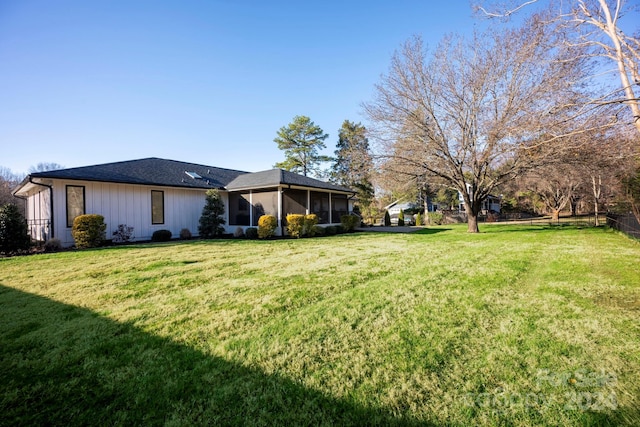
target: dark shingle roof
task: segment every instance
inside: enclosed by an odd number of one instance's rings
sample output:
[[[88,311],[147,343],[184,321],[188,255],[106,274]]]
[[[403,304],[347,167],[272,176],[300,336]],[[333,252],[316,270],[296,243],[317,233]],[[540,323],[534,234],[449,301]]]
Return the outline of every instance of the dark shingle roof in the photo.
[[[158,158],[146,158],[134,160],[34,173],[29,176],[33,178],[50,178],[160,186],[196,188],[215,188],[231,190],[242,190],[275,187],[279,185],[293,185],[328,190],[354,193],[351,189],[300,175],[292,172],[276,169],[253,173]],[[28,181],[28,176],[19,188]]]
[[[293,185],[328,190],[353,193],[351,189],[341,186],[311,178],[288,171],[277,169],[276,169],[241,175],[237,177],[225,187],[229,190],[239,190],[260,188],[273,187],[280,185]]]
[[[53,178],[135,184],[195,188],[223,188],[230,182],[247,172],[157,158],[147,158],[143,159],[57,170],[30,174],[35,178]],[[193,178],[185,172],[195,172],[202,178]]]

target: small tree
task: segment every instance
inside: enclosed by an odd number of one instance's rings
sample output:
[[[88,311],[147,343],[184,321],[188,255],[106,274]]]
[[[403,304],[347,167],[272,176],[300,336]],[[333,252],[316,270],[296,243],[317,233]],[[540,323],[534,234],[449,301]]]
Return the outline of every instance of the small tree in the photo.
[[[388,211],[385,211],[384,218],[384,226],[388,227],[389,226],[391,225],[391,219]]]
[[[5,252],[11,252],[29,248],[30,242],[26,221],[15,204],[8,204],[0,208],[0,251]]]
[[[418,226],[422,226],[423,224],[423,217],[421,212],[418,212],[416,216],[416,225]]]
[[[404,215],[404,211],[401,209],[398,215],[398,226],[404,226],[405,224]]]
[[[198,229],[199,233],[202,238],[212,238],[223,234],[225,221],[222,217],[225,212],[225,207],[219,192],[217,189],[210,189],[205,193],[206,201],[199,221],[199,225]]]

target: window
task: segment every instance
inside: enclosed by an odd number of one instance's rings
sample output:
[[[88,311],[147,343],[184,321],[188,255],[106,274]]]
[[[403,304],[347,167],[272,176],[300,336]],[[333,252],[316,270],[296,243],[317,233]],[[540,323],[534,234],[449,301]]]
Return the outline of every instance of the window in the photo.
[[[78,216],[85,214],[85,186],[77,186],[67,185],[66,188],[66,203],[67,223],[67,227],[72,227],[74,219]]]
[[[319,224],[325,224],[329,223],[329,193],[317,192],[311,192],[311,207],[310,211],[318,216]]]
[[[250,194],[229,193],[229,225],[239,225],[246,226],[250,225],[250,205],[248,199]]]
[[[152,224],[164,224],[164,191],[157,191],[151,190],[151,206],[152,220]]]

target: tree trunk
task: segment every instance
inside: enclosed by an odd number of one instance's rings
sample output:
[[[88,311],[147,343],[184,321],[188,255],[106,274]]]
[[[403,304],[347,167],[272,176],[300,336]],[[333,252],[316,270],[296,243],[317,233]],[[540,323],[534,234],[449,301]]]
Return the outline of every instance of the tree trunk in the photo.
[[[478,215],[480,211],[481,203],[477,201],[473,201],[472,203],[465,203],[465,212],[467,216],[468,230],[469,233],[479,233],[478,222]]]
[[[595,217],[594,222],[596,227],[600,226],[599,225],[599,200],[601,192],[602,184],[602,180],[601,175],[598,175],[597,180],[595,175],[591,175],[592,183],[592,187],[594,199],[594,213]]]
[[[623,51],[622,45],[618,31],[616,20],[619,16],[612,17],[610,8],[605,0],[599,0],[600,6],[605,16],[606,21],[604,30],[611,40],[613,44],[618,72],[625,95],[625,97],[632,113],[635,127],[640,133],[640,107],[633,91],[633,86],[630,81],[627,72],[627,68],[625,62],[625,55]]]
[[[557,222],[559,222],[559,217],[560,209],[552,209],[552,221]]]
[[[478,223],[478,219],[477,214],[471,214],[468,211],[467,214],[468,232],[471,233],[479,233]]]

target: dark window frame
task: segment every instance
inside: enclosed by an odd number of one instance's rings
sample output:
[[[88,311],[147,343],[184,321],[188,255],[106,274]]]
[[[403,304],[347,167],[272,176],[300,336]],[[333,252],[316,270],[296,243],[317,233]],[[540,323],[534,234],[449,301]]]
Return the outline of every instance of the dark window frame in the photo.
[[[79,185],[65,185],[65,195],[66,199],[65,203],[66,213],[66,218],[67,228],[72,228],[75,217],[86,214],[86,187]],[[69,198],[69,188],[82,188],[82,214],[77,215],[70,219]]]
[[[164,191],[160,190],[151,190],[151,225],[160,225],[165,224],[165,202]],[[159,193],[161,196],[161,217],[162,215],[161,221],[156,221],[154,214],[154,193]]]

